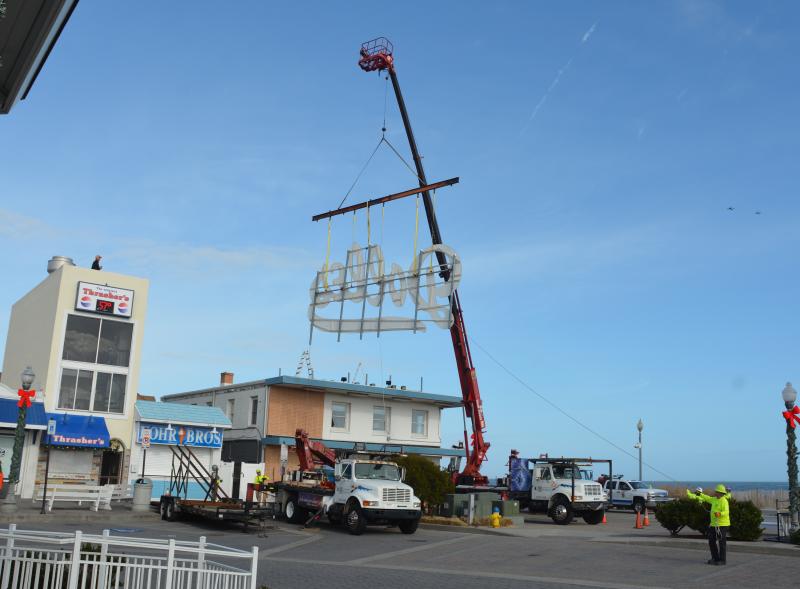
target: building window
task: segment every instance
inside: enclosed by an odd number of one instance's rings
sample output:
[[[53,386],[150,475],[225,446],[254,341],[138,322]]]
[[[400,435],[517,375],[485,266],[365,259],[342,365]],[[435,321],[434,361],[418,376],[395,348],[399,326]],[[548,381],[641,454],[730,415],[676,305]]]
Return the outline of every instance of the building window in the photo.
[[[347,430],[349,426],[349,404],[340,402],[332,402],[332,411],[331,428],[339,430]]]
[[[235,408],[235,399],[229,399],[227,402],[227,415],[230,420],[233,421],[234,414]]]
[[[91,406],[93,412],[118,413],[124,413],[126,382],[127,378],[125,374],[111,373],[64,367],[62,371],[58,403],[58,409],[88,411]]]
[[[67,318],[62,357],[63,361],[57,409],[111,413],[125,413],[127,376],[131,355],[133,324],[101,318],[70,314]]]
[[[125,367],[129,366],[132,340],[132,333],[133,325],[129,323],[76,315],[68,315],[62,359],[70,361]]]
[[[414,409],[412,412],[412,417],[411,434],[418,436],[427,436],[427,428],[428,412],[424,410],[418,410]]]
[[[372,426],[373,432],[387,433],[389,431],[390,415],[390,408],[385,406],[373,406],[373,424]]]
[[[251,399],[250,425],[257,425],[258,417],[258,398],[258,396],[251,397]]]

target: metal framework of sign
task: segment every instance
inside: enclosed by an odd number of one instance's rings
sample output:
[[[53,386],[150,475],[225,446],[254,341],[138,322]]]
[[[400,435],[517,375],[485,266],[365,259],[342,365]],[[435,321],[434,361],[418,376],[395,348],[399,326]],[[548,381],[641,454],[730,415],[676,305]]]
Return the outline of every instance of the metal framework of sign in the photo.
[[[453,249],[443,244],[434,245],[420,252],[407,271],[394,262],[389,273],[385,273],[383,252],[378,244],[364,247],[354,243],[348,251],[345,264],[334,262],[318,271],[310,289],[310,303],[308,312],[312,336],[314,328],[329,332],[337,332],[339,339],[342,333],[376,332],[379,336],[382,331],[425,331],[427,322],[448,330],[453,322],[450,297],[461,281],[461,261]],[[409,307],[414,315],[405,317],[385,315],[384,302],[387,296],[396,307]],[[321,310],[332,307],[333,315],[324,315]],[[441,265],[437,258],[437,252],[444,256],[445,263]],[[367,305],[378,310],[367,313]]]
[[[150,430],[150,445],[176,445],[215,448],[221,448],[223,436],[222,432],[211,428],[182,425],[169,425],[149,423],[141,423],[137,433],[137,442],[142,445],[144,430]]]
[[[106,286],[85,282],[79,282],[78,287],[75,306],[76,310],[127,318],[131,318],[134,290]]]

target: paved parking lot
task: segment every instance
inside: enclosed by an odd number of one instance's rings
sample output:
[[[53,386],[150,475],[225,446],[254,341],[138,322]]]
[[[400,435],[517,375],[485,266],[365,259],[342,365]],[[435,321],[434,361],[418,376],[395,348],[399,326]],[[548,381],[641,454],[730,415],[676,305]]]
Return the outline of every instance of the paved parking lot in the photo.
[[[504,589],[583,587],[623,588],[766,587],[773,589],[797,587],[800,576],[800,549],[790,548],[777,554],[743,552],[733,548],[727,567],[706,566],[707,552],[701,540],[671,539],[656,523],[652,528],[631,533],[631,514],[611,513],[608,526],[589,526],[579,523],[565,527],[551,525],[546,518],[530,518],[523,529],[507,530],[508,536],[465,532],[456,528],[451,531],[423,529],[408,537],[395,529],[370,528],[363,536],[353,537],[342,530],[323,525],[307,532],[281,522],[264,534],[245,534],[237,528],[222,529],[204,522],[177,522],[168,524],[159,520],[130,522],[131,535],[195,540],[202,534],[211,542],[242,548],[258,545],[260,554],[259,581],[271,589],[288,589],[373,587],[377,589]],[[110,523],[79,523],[27,524],[19,528],[98,532],[109,526],[128,527],[123,520]]]

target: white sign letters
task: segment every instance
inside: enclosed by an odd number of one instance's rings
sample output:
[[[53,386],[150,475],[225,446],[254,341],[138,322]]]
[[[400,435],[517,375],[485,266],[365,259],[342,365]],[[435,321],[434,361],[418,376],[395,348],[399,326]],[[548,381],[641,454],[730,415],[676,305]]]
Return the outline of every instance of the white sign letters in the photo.
[[[383,253],[379,245],[373,245],[363,248],[354,243],[348,251],[345,264],[335,262],[318,272],[311,286],[309,311],[312,333],[315,327],[324,331],[341,333],[395,331],[400,330],[425,331],[427,321],[447,330],[453,322],[449,297],[459,284],[462,270],[460,259],[453,249],[444,244],[434,245],[422,251],[406,271],[394,262],[389,272],[385,273]],[[396,307],[404,307],[408,299],[413,308],[413,317],[386,316],[383,312],[383,302],[387,295]],[[321,316],[320,311],[333,304],[332,316]],[[377,315],[366,316],[366,304],[377,309]],[[436,253],[444,255],[445,263],[440,265]]]

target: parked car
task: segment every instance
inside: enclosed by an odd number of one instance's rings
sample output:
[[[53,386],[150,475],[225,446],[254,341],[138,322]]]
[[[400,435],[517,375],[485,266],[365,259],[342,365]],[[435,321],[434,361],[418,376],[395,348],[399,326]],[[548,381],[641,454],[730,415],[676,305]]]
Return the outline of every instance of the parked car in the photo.
[[[643,482],[634,480],[628,480],[621,476],[604,482],[604,489],[609,497],[610,506],[618,508],[631,508],[637,512],[643,512],[645,508],[653,509],[659,504],[673,500],[666,490],[654,488]]]

